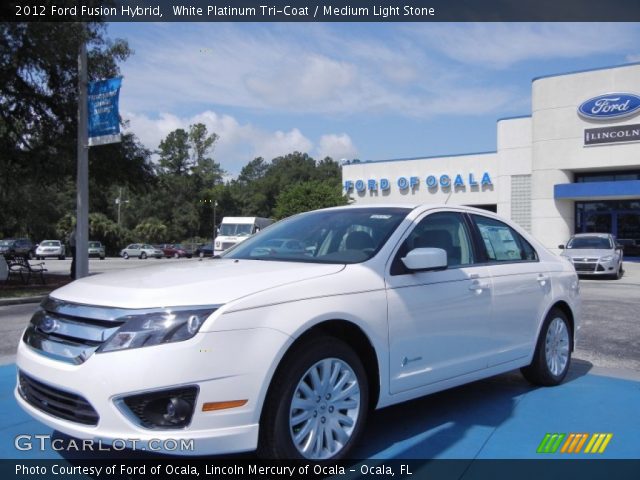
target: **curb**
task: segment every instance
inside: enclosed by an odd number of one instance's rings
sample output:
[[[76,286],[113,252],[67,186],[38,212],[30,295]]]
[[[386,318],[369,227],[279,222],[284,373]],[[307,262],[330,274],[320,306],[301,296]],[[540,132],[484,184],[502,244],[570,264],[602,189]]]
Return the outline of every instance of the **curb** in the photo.
[[[38,303],[42,301],[47,295],[42,295],[40,296],[35,296],[16,298],[10,298],[0,299],[0,306],[4,306],[17,305],[23,304]]]

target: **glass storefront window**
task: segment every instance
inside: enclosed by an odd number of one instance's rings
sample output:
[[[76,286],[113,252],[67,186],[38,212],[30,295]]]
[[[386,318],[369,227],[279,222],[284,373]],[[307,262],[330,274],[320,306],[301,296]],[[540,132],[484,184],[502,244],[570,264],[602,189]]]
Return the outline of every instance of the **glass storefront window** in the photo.
[[[575,233],[612,233],[619,240],[624,240],[625,248],[625,256],[633,256],[640,255],[640,200],[616,200],[612,201],[575,202]]]
[[[579,173],[575,173],[574,178],[575,183],[596,182],[621,181],[634,180],[640,180],[640,171],[617,171],[615,172],[601,172]]]

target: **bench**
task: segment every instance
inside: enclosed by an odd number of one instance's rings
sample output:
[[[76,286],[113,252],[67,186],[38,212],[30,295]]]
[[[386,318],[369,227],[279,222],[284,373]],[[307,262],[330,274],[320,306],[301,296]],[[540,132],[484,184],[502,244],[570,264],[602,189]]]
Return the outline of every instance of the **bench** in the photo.
[[[44,274],[47,270],[44,266],[44,262],[34,264],[30,263],[26,256],[17,255],[6,257],[9,272],[9,279],[12,276],[19,276],[23,284],[29,284],[31,278],[39,276],[42,284],[45,285],[45,279]]]

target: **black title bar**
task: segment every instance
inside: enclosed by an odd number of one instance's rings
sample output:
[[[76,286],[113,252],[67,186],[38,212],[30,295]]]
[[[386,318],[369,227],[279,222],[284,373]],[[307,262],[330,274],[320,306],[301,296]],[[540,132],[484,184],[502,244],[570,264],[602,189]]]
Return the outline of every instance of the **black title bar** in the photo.
[[[640,0],[412,0],[235,0],[79,0],[22,0],[3,3],[0,16],[1,21],[22,22],[46,21],[51,22],[91,21],[124,22],[128,21],[145,22],[333,22],[514,22],[524,21],[635,22],[640,21]]]

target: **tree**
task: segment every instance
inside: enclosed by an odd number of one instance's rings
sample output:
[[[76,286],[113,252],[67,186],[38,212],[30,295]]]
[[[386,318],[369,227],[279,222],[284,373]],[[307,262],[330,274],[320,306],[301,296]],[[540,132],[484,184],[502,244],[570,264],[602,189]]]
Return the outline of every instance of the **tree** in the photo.
[[[135,228],[133,232],[136,238],[148,243],[165,239],[168,229],[159,219],[151,217],[138,224]]]
[[[187,133],[184,129],[176,129],[168,134],[167,137],[160,142],[158,153],[159,157],[159,172],[163,174],[180,175],[187,175],[190,170],[189,137]]]
[[[281,192],[277,199],[274,215],[278,220],[295,214],[316,209],[344,205],[348,204],[348,198],[342,194],[341,188],[332,183],[315,180],[292,185]]]
[[[95,21],[83,23],[0,23],[0,206],[0,223],[4,235],[30,235],[35,241],[56,236],[56,221],[75,210],[75,179],[77,124],[77,58],[80,42],[86,42],[88,51],[88,74],[90,80],[114,77],[120,74],[118,63],[127,59],[131,52],[126,41],[107,39],[105,24]],[[92,211],[108,211],[112,199],[105,196],[113,183],[139,190],[150,183],[149,152],[142,148],[133,135],[127,134],[121,143],[90,148],[90,191]],[[61,0],[57,5],[74,5],[75,2]]]

